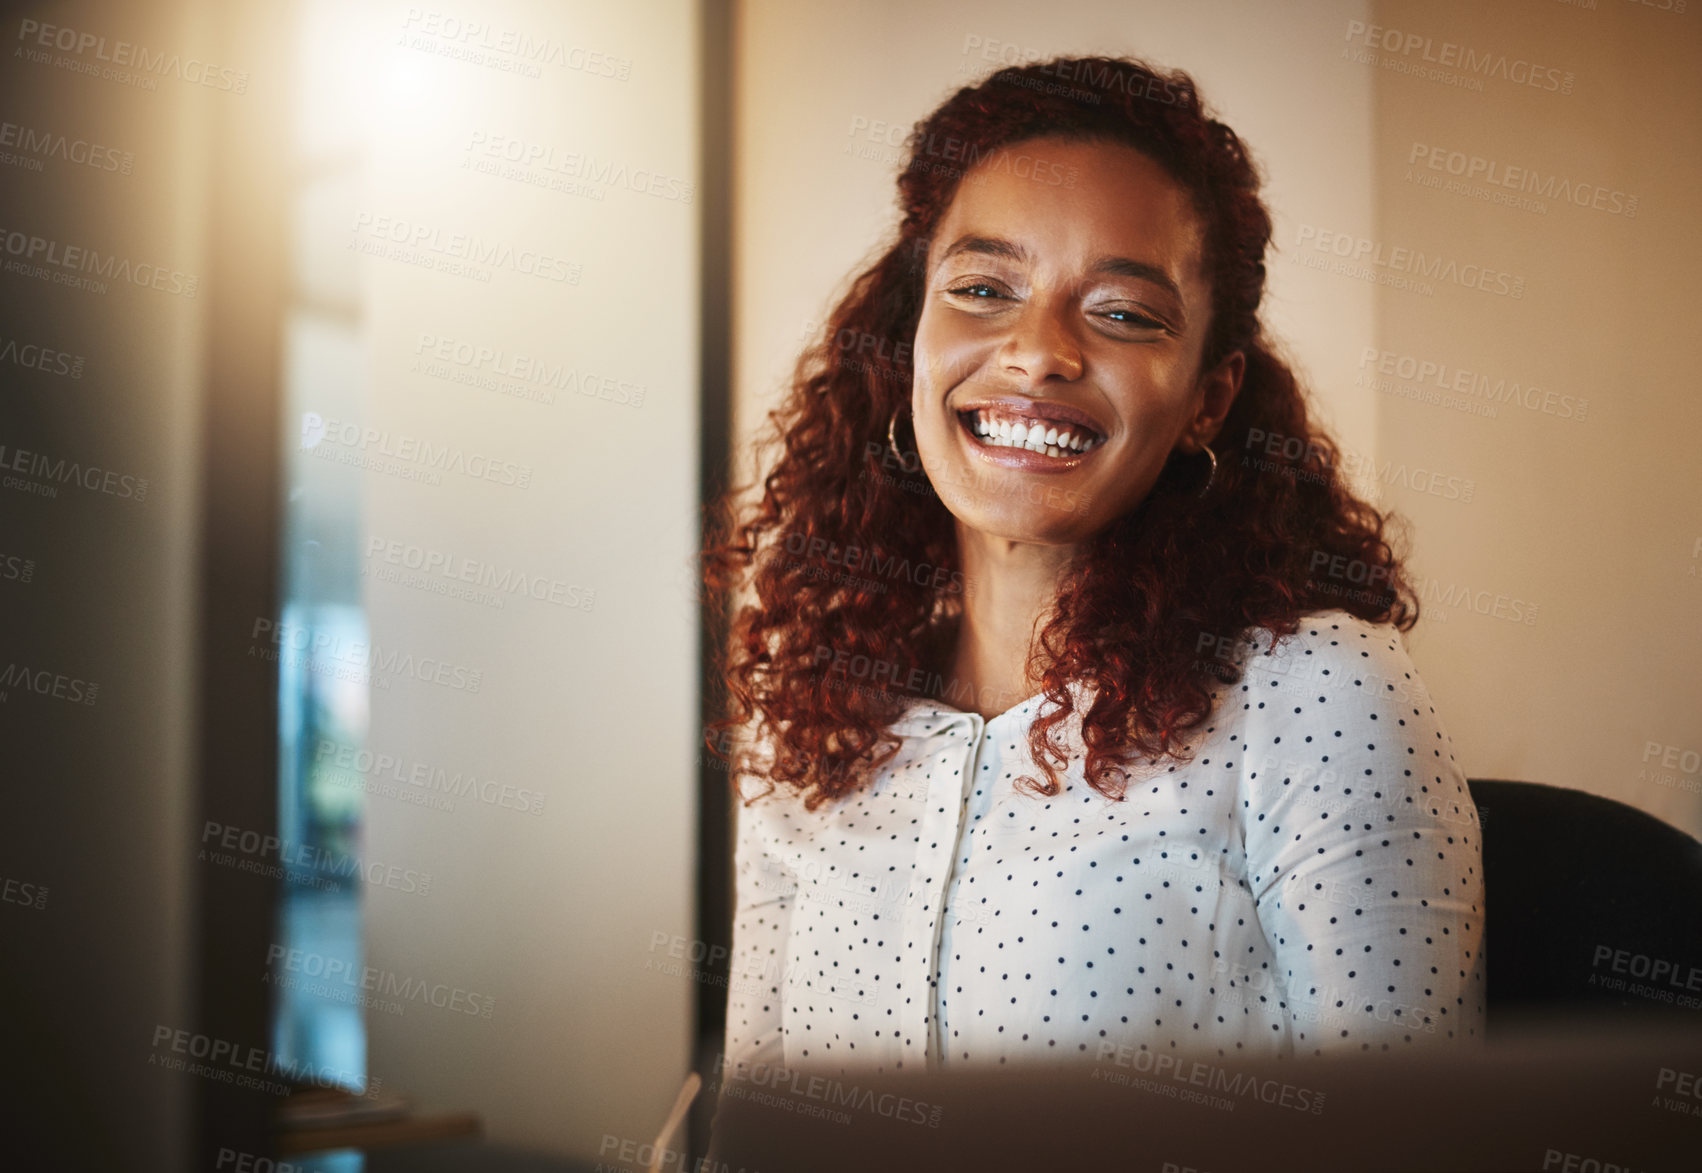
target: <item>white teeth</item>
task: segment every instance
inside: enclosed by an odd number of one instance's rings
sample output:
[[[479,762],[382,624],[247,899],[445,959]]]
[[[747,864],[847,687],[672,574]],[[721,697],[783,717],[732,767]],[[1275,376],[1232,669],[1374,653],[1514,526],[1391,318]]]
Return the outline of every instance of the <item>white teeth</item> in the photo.
[[[1084,453],[1097,446],[1098,441],[1085,435],[1078,435],[1069,430],[1060,431],[1056,426],[1037,421],[1031,424],[1006,418],[995,418],[985,411],[975,411],[971,418],[971,431],[990,446],[1016,447],[1061,458]]]

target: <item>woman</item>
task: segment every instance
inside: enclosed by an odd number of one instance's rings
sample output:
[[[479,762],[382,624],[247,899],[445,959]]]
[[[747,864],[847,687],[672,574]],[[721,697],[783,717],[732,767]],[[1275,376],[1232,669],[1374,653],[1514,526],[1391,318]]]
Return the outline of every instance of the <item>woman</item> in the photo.
[[[834,1073],[1098,1059],[1139,1049],[1205,1057],[1330,1055],[1481,1043],[1484,1016],[1483,893],[1477,815],[1446,733],[1400,641],[1418,607],[1379,512],[1349,492],[1295,382],[1258,323],[1271,223],[1240,139],[1204,110],[1191,79],[1133,61],[1090,57],[1006,69],[951,97],[910,135],[898,238],[842,299],[770,424],[779,452],[756,503],[706,551],[710,584],[749,590],[735,610],[726,728],[754,733],[740,771],[767,780],[737,809],[736,909],[724,1068],[747,1075],[758,1065]]]

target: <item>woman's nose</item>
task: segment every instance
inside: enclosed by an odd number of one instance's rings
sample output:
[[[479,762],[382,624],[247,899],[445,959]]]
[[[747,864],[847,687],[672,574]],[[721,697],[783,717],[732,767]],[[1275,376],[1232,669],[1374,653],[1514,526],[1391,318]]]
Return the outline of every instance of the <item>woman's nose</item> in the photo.
[[[1013,321],[1010,332],[1001,345],[998,354],[999,367],[1007,374],[1022,380],[1027,385],[1038,385],[1055,378],[1068,381],[1080,378],[1083,367],[1081,349],[1062,306],[1031,299]]]

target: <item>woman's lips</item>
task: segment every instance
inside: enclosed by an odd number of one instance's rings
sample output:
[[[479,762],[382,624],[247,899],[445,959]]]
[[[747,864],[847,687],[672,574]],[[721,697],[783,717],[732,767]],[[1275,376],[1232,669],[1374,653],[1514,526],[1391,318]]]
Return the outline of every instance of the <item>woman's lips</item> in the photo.
[[[1054,421],[1035,421],[1033,427],[1001,412],[966,411],[956,413],[961,430],[969,446],[980,459],[993,464],[1030,471],[1061,472],[1073,469],[1092,457],[1104,444],[1104,437],[1092,436],[1084,440],[1076,434],[1085,430],[1079,425],[1058,426]],[[1045,438],[1037,442],[1032,438],[1039,433]],[[1017,428],[1022,428],[1019,446]],[[1081,449],[1068,445],[1084,445]]]

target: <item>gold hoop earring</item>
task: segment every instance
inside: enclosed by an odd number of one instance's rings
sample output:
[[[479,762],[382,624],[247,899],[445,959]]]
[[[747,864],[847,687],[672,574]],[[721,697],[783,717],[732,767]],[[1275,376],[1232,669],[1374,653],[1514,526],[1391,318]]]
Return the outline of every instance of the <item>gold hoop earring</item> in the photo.
[[[887,432],[889,443],[889,448],[902,470],[908,473],[916,472],[920,465],[919,453],[915,454],[916,459],[914,468],[907,462],[897,446],[895,434],[896,422],[900,409],[896,408],[890,420]]]

